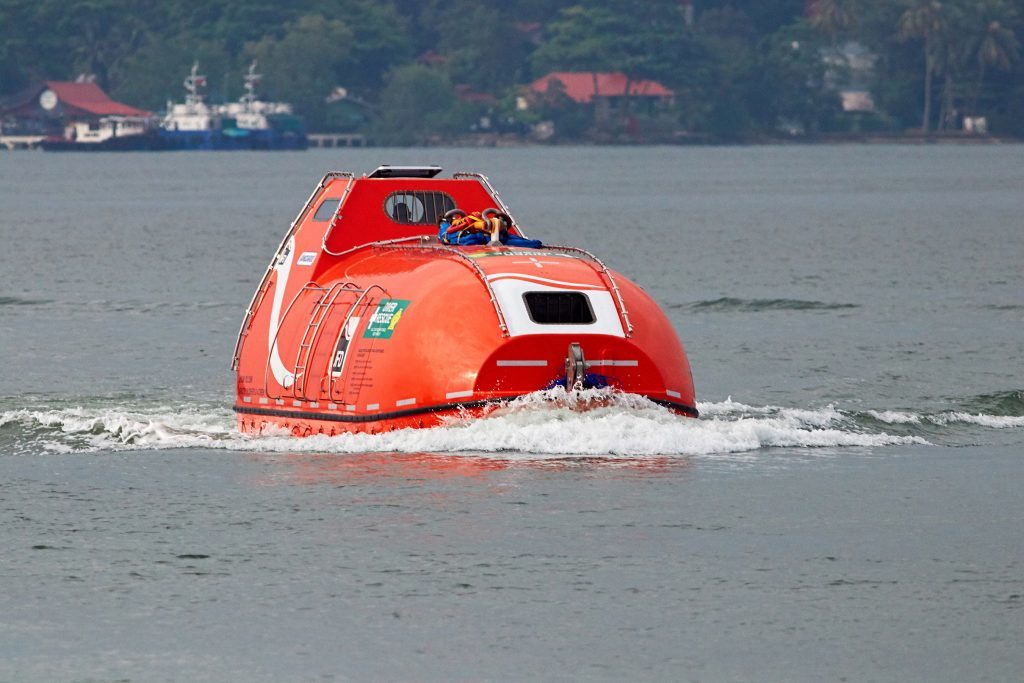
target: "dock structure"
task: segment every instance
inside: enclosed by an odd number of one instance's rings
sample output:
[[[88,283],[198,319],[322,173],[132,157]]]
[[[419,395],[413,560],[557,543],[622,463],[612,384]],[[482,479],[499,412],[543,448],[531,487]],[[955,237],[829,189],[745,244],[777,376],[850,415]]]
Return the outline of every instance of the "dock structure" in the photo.
[[[311,133],[307,135],[309,147],[324,148],[353,147],[365,147],[367,144],[365,136],[360,134]]]
[[[45,136],[39,135],[0,135],[0,146],[10,151],[22,149],[36,149]]]

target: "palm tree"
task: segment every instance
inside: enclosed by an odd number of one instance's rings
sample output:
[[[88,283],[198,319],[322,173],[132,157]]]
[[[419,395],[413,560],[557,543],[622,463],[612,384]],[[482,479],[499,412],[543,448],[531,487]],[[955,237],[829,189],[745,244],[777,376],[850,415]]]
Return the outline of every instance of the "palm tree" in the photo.
[[[947,23],[943,6],[939,0],[916,0],[915,4],[904,12],[899,21],[899,33],[904,40],[923,39],[925,63],[924,104],[921,131],[927,134],[931,116],[932,94],[932,82],[938,59],[939,38],[946,29]]]
[[[964,74],[969,70],[970,54],[972,15],[963,4],[951,2],[944,7],[944,28],[939,34],[936,46],[934,62],[936,75],[942,78],[942,86],[941,104],[936,128],[939,132],[957,128],[957,115],[956,104],[959,86],[968,81]]]
[[[1002,70],[1009,70],[1013,62],[1017,61],[1019,54],[1019,44],[1013,31],[1006,27],[999,19],[992,19],[987,25],[977,44],[977,48],[974,53],[974,60],[977,66],[977,79],[972,99],[972,112],[976,113],[977,102],[982,89],[985,74],[987,66],[993,66]]]
[[[830,66],[828,75],[831,81],[835,81],[839,73],[843,72],[849,65],[845,54],[840,48],[840,39],[849,36],[858,26],[863,9],[862,0],[813,0],[812,11],[810,18],[810,23],[813,28],[828,37],[830,45],[826,60]]]
[[[835,41],[836,37],[849,32],[856,28],[859,22],[862,9],[862,0],[815,0],[813,6],[813,14],[810,20],[811,25],[816,29],[827,35]]]

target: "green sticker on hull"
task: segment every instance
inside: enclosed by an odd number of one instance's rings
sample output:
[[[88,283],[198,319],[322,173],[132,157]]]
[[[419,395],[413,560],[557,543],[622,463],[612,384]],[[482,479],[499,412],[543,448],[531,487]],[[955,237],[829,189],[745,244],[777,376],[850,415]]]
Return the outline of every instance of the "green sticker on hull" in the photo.
[[[385,299],[380,301],[370,318],[363,336],[364,338],[379,339],[386,339],[390,338],[405,311],[411,302],[407,300]]]

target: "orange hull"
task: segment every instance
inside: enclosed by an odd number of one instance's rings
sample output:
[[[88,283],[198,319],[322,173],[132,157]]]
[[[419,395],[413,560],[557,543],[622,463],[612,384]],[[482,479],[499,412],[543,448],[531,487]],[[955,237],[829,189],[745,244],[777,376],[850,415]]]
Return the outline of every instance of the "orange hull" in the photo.
[[[438,241],[438,219],[451,208],[476,212],[493,206],[509,214],[485,178],[471,173],[438,180],[421,171],[379,170],[367,178],[332,172],[321,181],[283,240],[244,318],[232,363],[237,372],[236,414],[242,432],[284,429],[299,436],[437,426],[451,417],[483,415],[493,404],[571,381],[574,386],[607,386],[648,397],[684,415],[697,416],[688,358],[669,321],[645,292],[583,250],[565,247],[449,246]],[[508,217],[508,234],[522,236],[518,226]]]

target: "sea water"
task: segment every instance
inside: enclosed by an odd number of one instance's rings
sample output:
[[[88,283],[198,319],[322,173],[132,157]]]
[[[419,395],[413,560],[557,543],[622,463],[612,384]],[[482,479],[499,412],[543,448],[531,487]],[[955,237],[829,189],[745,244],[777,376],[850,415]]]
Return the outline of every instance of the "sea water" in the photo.
[[[1016,680],[1024,668],[1024,283],[1024,146],[786,146],[718,148],[363,149],[276,153],[0,154],[0,681],[553,680]],[[527,396],[480,421],[455,421],[439,429],[297,440],[281,435],[245,436],[235,432],[229,362],[241,315],[281,236],[319,178],[328,170],[369,171],[380,163],[430,163],[488,174],[530,237],[587,248],[642,286],[665,308],[688,350],[702,418],[686,420],[636,396],[602,396],[605,406],[581,413],[558,391]]]

